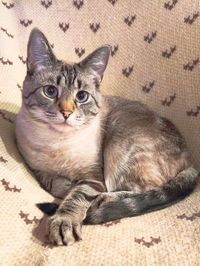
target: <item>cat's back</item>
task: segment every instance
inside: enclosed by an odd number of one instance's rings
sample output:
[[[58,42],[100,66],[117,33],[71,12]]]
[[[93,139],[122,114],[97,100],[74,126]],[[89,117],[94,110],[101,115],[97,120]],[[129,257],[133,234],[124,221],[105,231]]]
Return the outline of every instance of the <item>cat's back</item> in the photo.
[[[127,132],[130,130],[132,132],[134,128],[138,127],[142,127],[147,130],[150,127],[152,127],[152,124],[156,123],[157,120],[159,116],[154,112],[148,108],[148,106],[138,101],[134,101],[130,100],[117,96],[103,96],[103,101],[102,99],[103,105],[103,109],[105,113],[105,118],[107,131],[117,132],[123,130]]]
[[[146,105],[138,101],[134,101],[130,100],[117,96],[103,96],[103,107],[105,114],[105,118],[107,131],[112,132],[126,132],[127,134],[131,133],[130,138],[132,134],[138,134],[142,136],[147,135],[151,136],[160,135],[169,135],[169,139],[173,135],[179,137],[177,138],[183,139],[183,138],[178,130],[172,122],[166,118],[161,116],[152,110]]]
[[[109,115],[112,114],[112,115],[116,112],[120,111],[122,114],[126,113],[127,115],[131,114],[133,118],[134,116],[134,114],[140,115],[138,114],[144,115],[148,115],[153,114],[155,113],[151,110],[150,110],[148,106],[138,101],[135,101],[131,100],[118,96],[104,95],[106,96],[102,96],[102,100],[104,108],[106,107],[106,109]]]

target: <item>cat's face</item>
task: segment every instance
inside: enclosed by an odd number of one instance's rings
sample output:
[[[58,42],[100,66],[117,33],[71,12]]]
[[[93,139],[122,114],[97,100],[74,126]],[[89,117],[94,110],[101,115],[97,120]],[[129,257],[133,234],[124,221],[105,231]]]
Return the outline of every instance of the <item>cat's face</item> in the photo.
[[[101,104],[101,97],[99,87],[105,69],[107,64],[110,52],[110,48],[107,46],[99,48],[78,64],[68,64],[56,59],[49,44],[42,32],[37,29],[33,29],[30,35],[28,46],[27,66],[28,70],[23,86],[23,101],[24,105],[29,112],[33,119],[47,123],[53,128],[61,131],[71,127],[76,128],[89,123],[99,112]]]

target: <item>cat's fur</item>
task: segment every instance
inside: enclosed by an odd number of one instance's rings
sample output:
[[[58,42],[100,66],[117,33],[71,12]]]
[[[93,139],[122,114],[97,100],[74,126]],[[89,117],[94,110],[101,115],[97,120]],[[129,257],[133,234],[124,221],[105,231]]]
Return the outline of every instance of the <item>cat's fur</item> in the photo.
[[[101,96],[99,86],[108,61],[110,50],[108,46],[99,48],[78,64],[68,64],[56,58],[45,37],[38,29],[33,29],[29,38],[27,64],[27,74],[23,86],[23,99],[22,106],[16,121],[16,136],[19,149],[25,160],[36,176],[41,185],[54,196],[64,199],[53,216],[49,218],[48,229],[50,240],[57,245],[70,244],[81,237],[81,226],[83,222],[97,224],[128,216],[132,216],[163,207],[188,195],[194,189],[197,179],[197,172],[192,166],[184,139],[172,123],[166,119],[159,116],[145,105],[118,97],[108,96]],[[52,85],[58,89],[58,96],[52,99],[45,95],[44,88],[48,85]],[[77,92],[82,90],[87,91],[89,96],[86,102],[80,103],[75,99]]]

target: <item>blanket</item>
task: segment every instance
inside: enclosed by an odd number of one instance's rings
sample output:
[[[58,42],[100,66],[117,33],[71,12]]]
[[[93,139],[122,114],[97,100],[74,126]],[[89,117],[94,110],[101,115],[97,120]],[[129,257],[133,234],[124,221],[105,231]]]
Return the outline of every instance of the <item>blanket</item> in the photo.
[[[36,203],[47,202],[53,202],[54,198],[41,188],[35,179],[33,174],[28,170],[16,147],[14,130],[15,126],[15,118],[21,104],[21,92],[26,71],[26,53],[28,37],[32,28],[37,27],[43,31],[49,40],[54,51],[58,58],[73,62],[78,62],[95,49],[102,45],[111,44],[111,54],[108,66],[102,84],[102,93],[122,96],[128,99],[143,101],[160,114],[172,120],[184,136],[192,156],[195,167],[200,170],[200,50],[200,9],[198,0],[161,0],[157,1],[149,0],[122,1],[118,0],[44,0],[40,1],[22,0],[5,0],[0,2],[0,132],[1,136],[0,147],[0,266],[33,265],[45,266],[96,265],[200,265],[200,184],[189,197],[170,207],[140,216],[118,220],[100,225],[89,225],[83,227],[83,240],[71,246],[55,247],[49,244],[45,229],[47,217],[36,207]]]

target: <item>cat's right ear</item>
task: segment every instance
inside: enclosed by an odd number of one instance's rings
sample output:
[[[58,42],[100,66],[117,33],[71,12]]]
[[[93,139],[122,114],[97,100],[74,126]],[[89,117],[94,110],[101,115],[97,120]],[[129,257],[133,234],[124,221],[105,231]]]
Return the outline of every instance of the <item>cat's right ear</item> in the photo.
[[[31,31],[28,43],[27,54],[27,68],[28,72],[32,74],[36,71],[38,71],[43,68],[56,62],[57,60],[46,38],[42,32],[39,29],[35,28]]]
[[[82,69],[87,70],[94,75],[98,83],[99,83],[102,81],[103,75],[107,65],[111,49],[111,48],[108,44],[107,46],[103,46],[99,48],[89,55],[82,61],[79,64]]]

